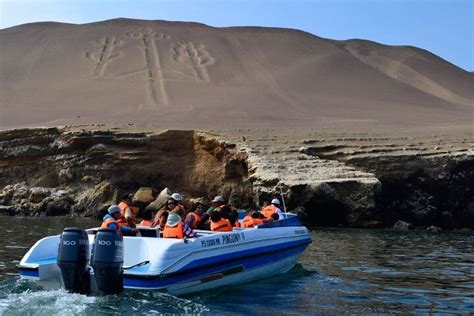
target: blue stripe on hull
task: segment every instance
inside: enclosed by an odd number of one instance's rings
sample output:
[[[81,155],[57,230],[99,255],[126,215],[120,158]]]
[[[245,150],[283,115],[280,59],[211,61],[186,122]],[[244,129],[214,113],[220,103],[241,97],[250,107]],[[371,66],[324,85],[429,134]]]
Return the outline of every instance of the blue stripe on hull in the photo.
[[[221,272],[227,269],[238,266],[243,266],[245,270],[260,267],[295,255],[301,253],[305,250],[307,243],[299,245],[276,252],[268,252],[267,254],[253,257],[249,257],[238,260],[238,259],[230,262],[192,272],[182,274],[174,276],[173,275],[165,276],[159,279],[154,279],[134,278],[126,275],[124,281],[124,287],[143,288],[161,288],[182,282],[197,280],[200,278]]]
[[[266,253],[282,251],[282,250],[295,247],[299,245],[307,245],[312,241],[309,239],[303,239],[305,240],[300,240],[261,247],[249,249],[247,250],[237,251],[217,256],[200,259],[195,260],[183,267],[179,272],[183,273],[192,270],[200,269],[207,266],[220,264],[224,262],[238,260],[243,257],[254,256],[259,256]]]
[[[21,268],[19,269],[20,273],[20,276],[37,277],[39,278],[39,272],[36,268],[35,270],[31,269],[25,269]]]

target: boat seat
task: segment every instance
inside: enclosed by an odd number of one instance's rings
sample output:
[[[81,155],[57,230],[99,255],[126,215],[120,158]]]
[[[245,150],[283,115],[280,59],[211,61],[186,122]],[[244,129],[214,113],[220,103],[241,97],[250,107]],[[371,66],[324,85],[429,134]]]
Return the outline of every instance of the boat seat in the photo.
[[[159,228],[153,228],[137,227],[138,230],[141,237],[150,237],[159,238],[160,236],[160,232]]]

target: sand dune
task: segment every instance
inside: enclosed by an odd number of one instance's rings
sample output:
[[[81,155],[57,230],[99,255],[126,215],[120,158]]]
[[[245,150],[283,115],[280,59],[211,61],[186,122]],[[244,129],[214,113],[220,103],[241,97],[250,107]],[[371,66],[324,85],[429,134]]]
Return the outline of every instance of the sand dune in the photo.
[[[80,25],[56,23],[36,23],[0,30],[0,127],[97,123],[128,123],[202,127],[222,126],[301,125],[327,124],[332,122],[363,121],[395,125],[411,125],[445,123],[453,124],[473,122],[474,75],[457,67],[430,53],[414,47],[394,47],[361,40],[337,41],[322,38],[296,30],[248,27],[216,28],[194,23],[117,19],[102,22]]]

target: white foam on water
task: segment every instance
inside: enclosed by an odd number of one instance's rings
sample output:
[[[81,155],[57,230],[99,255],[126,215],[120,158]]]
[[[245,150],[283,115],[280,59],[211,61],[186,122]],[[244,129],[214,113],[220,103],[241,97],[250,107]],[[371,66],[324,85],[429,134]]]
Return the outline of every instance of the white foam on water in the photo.
[[[87,307],[95,302],[97,298],[78,294],[72,294],[68,293],[64,290],[40,291],[35,292],[28,290],[24,292],[8,294],[5,298],[0,299],[0,316],[7,315],[77,315],[83,313]]]

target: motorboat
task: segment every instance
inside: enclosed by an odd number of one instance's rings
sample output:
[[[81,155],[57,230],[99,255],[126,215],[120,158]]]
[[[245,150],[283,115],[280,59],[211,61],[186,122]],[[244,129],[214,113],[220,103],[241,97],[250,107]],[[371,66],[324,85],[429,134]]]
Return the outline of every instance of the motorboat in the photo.
[[[179,295],[202,291],[222,286],[244,283],[286,272],[292,268],[311,241],[308,229],[302,225],[296,214],[285,213],[284,218],[250,228],[235,228],[230,232],[216,232],[197,230],[197,238],[180,239],[162,238],[159,230],[152,228],[140,228],[138,236],[119,236],[115,231],[96,228],[85,230],[74,228],[66,228],[61,235],[46,237],[36,242],[21,260],[19,267],[21,279],[33,280],[46,287],[65,287],[68,291],[86,294],[94,293],[107,294],[119,293],[124,289],[160,290],[175,295]]]

